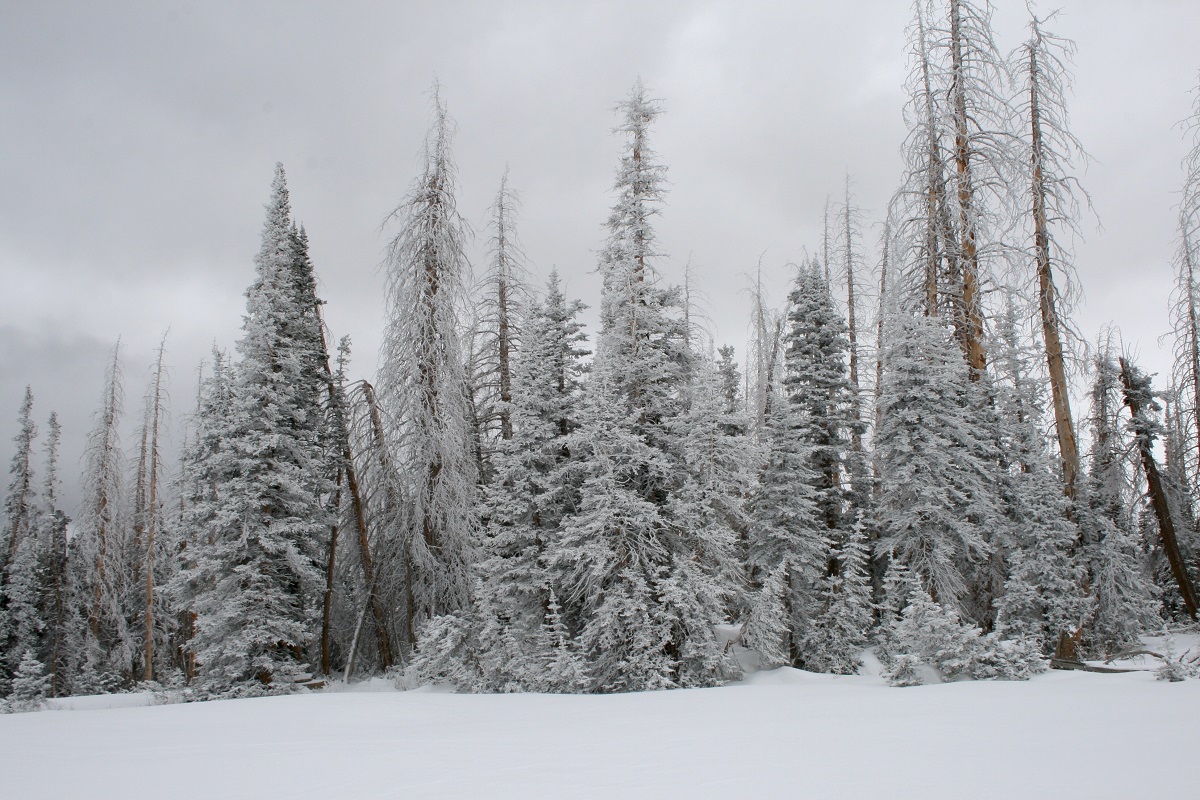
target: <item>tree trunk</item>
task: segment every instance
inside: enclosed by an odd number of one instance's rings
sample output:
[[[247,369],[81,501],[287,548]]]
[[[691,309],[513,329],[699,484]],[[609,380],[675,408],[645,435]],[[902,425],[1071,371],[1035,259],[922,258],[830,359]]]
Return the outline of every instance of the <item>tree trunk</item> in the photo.
[[[983,343],[983,315],[980,295],[977,232],[974,207],[974,192],[966,101],[965,70],[959,0],[950,0],[951,52],[953,79],[952,101],[955,132],[955,158],[959,220],[959,268],[962,285],[962,344],[971,372],[971,380],[978,380],[986,368],[986,355]]]
[[[1152,450],[1154,433],[1144,421],[1142,404],[1138,394],[1149,389],[1149,380],[1136,375],[1125,358],[1120,358],[1121,378],[1124,389],[1124,398],[1133,418],[1133,424],[1152,507],[1157,520],[1164,550],[1187,612],[1193,619],[1197,619],[1198,607],[1196,592],[1179,547],[1169,503]]]
[[[1039,299],[1043,338],[1051,388],[1056,430],[1062,466],[1065,493],[1071,500],[1075,498],[1080,459],[1070,404],[1068,381],[1066,375],[1060,325],[1056,304],[1057,295],[1052,272],[1049,247],[1050,243],[1046,207],[1046,190],[1043,171],[1044,153],[1040,114],[1038,83],[1039,68],[1036,58],[1036,48],[1030,47],[1030,104],[1033,172],[1032,191],[1035,253],[1039,286]]]

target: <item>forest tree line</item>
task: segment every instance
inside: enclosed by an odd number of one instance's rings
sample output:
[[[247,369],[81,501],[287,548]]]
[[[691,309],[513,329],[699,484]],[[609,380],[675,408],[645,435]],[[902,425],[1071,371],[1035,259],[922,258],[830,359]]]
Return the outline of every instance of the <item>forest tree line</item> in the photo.
[[[704,329],[691,287],[668,284],[654,220],[666,210],[665,165],[651,143],[661,105],[639,81],[617,108],[621,153],[597,269],[602,279],[598,329],[590,340],[580,319],[585,304],[565,296],[557,273],[536,287],[519,243],[519,204],[506,172],[491,208],[486,270],[472,281],[452,150],[453,124],[437,91],[420,174],[388,220],[386,327],[375,380],[350,379],[350,341],[334,342],[324,323],[307,231],[293,219],[283,166],[277,167],[235,354],[215,350],[199,382],[179,465],[163,462],[165,337],[131,448],[120,439],[126,404],[120,347],[114,347],[82,469],[83,500],[70,516],[61,506],[60,427],[52,414],[40,439],[30,389],[21,404],[0,540],[0,693],[21,704],[38,698],[161,685],[205,698],[288,691],[332,677],[391,673],[404,682],[447,681],[470,691],[606,692],[716,685],[738,677],[747,650],[763,665],[852,674],[872,644],[893,684],[919,683],[924,664],[947,676],[1023,678],[1056,658],[1108,657],[1136,646],[1141,634],[1196,617],[1200,550],[1194,497],[1200,476],[1200,337],[1195,269],[1200,260],[1200,126],[1184,166],[1175,297],[1176,372],[1157,388],[1107,334],[1089,346],[1071,324],[1075,276],[1069,244],[1090,201],[1072,173],[1086,155],[1068,127],[1071,43],[1032,18],[1027,41],[1005,56],[994,42],[986,3],[917,0],[911,27],[904,172],[873,250],[850,192],[826,212],[824,241],[798,266],[787,298],[770,298],[754,279],[750,344],[741,359]],[[1072,408],[1072,386],[1087,387],[1085,408]]]

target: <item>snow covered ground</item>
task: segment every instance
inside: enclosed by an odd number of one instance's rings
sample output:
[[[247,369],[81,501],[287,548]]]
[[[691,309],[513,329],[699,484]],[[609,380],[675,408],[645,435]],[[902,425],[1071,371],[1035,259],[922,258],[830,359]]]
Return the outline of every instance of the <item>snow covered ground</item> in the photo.
[[[1200,785],[1195,769],[1196,726],[1200,718],[1200,679],[1168,684],[1149,672],[1109,675],[1053,671],[1026,683],[966,682],[890,689],[875,675],[838,677],[781,668],[724,688],[610,696],[462,695],[431,689],[397,692],[380,681],[357,685],[357,690],[182,705],[127,707],[149,701],[146,695],[68,699],[51,711],[0,716],[0,797],[24,800],[39,798],[206,798],[665,798],[938,798],[969,799],[1198,797]]]

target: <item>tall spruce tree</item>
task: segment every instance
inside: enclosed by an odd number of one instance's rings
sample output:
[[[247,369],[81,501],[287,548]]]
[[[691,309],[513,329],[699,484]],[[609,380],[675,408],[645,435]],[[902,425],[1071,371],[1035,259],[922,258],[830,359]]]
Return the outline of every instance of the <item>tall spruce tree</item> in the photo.
[[[286,690],[308,672],[318,629],[320,572],[330,520],[325,501],[333,486],[324,470],[322,401],[325,385],[314,276],[302,237],[292,223],[284,170],[277,164],[260,250],[255,259],[256,279],[247,292],[247,312],[238,346],[241,359],[233,368],[228,415],[211,458],[216,475],[215,510],[198,557],[192,611],[196,614],[191,648],[204,683],[218,691]]]
[[[33,395],[30,387],[26,386],[18,414],[18,431],[14,439],[15,451],[11,461],[8,486],[4,501],[4,538],[0,542],[0,660],[0,691],[15,673],[26,651],[37,649],[37,638],[40,633],[36,594],[36,567],[37,497],[34,473],[34,444],[38,429],[33,420]]]
[[[905,564],[933,600],[961,613],[969,603],[968,593],[975,568],[986,560],[990,552],[986,531],[997,523],[996,462],[980,455],[989,452],[990,433],[975,414],[967,365],[938,319],[899,312],[891,318],[884,356],[884,380],[880,400],[881,423],[876,442],[880,476],[877,512],[881,533],[878,548]]]
[[[132,677],[129,672],[137,647],[122,604],[122,583],[127,542],[124,497],[126,462],[120,441],[120,427],[124,401],[119,341],[106,370],[102,397],[88,441],[81,480],[83,498],[68,547],[71,604],[74,611],[71,660],[73,676],[72,688],[77,694],[112,688]]]
[[[790,298],[784,360],[786,369],[784,383],[789,402],[802,411],[795,418],[802,426],[793,432],[810,445],[810,465],[816,481],[814,487],[820,520],[838,541],[844,541],[850,526],[846,518],[849,475],[846,463],[852,438],[862,434],[854,388],[848,375],[846,358],[849,345],[846,324],[835,308],[829,287],[816,263],[799,268]]]
[[[1135,490],[1132,482],[1119,415],[1120,403],[1118,370],[1108,342],[1102,341],[1094,364],[1095,374],[1091,398],[1092,446],[1086,475],[1080,487],[1076,505],[1082,542],[1096,602],[1094,622],[1086,633],[1086,648],[1098,654],[1111,654],[1137,644],[1141,634],[1161,626],[1161,606],[1157,588],[1150,577],[1144,544],[1136,528],[1133,512]]]
[[[661,255],[652,222],[662,204],[664,171],[649,144],[649,127],[661,110],[639,81],[618,108],[622,120],[616,131],[626,137],[615,188],[618,196],[608,221],[608,238],[598,260],[603,283],[601,321],[583,425],[570,439],[570,448],[586,462],[579,511],[567,520],[553,566],[562,577],[565,614],[577,631],[577,642],[588,663],[595,691],[619,691],[705,685],[720,681],[734,669],[716,638],[715,626],[724,618],[722,591],[703,559],[703,544],[674,512],[673,505],[688,477],[679,428],[691,364],[678,290],[660,288],[655,262]]]

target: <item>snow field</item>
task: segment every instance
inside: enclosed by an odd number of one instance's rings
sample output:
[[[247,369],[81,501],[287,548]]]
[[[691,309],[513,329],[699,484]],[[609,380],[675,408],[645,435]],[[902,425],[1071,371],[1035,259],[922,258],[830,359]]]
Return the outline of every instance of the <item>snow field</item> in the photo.
[[[17,799],[238,798],[740,798],[773,797],[1008,800],[1037,797],[1081,798],[1196,797],[1193,729],[1200,706],[1200,681],[1165,683],[1145,672],[1117,675],[1051,672],[1027,682],[966,682],[896,689],[874,677],[818,675],[784,668],[723,688],[601,696],[537,695],[459,695],[431,689],[380,692],[378,681],[350,691],[181,705],[49,711],[0,717],[0,796]]]

